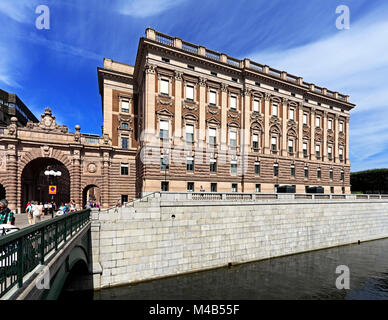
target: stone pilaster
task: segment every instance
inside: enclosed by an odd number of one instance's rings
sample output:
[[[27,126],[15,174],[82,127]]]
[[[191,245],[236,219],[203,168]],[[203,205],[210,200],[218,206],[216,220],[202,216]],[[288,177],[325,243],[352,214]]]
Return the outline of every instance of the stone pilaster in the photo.
[[[75,149],[74,151],[73,149],[73,155],[71,173],[71,188],[70,192],[71,192],[70,198],[75,200],[75,201],[78,206],[82,206],[82,200],[81,179],[81,158],[80,153],[81,153],[79,149]]]
[[[282,126],[282,135],[281,154],[283,156],[288,156],[288,152],[287,129],[287,117],[288,99],[283,99],[282,104],[282,122],[281,120]],[[294,148],[296,147],[295,145]]]
[[[110,199],[109,191],[110,187],[110,183],[109,179],[110,175],[109,173],[110,165],[110,156],[108,151],[104,151],[103,153],[102,170],[102,175],[103,177],[102,182],[101,199],[102,203],[102,207],[107,208],[110,206],[110,202],[115,203],[116,203],[118,199]]]
[[[311,108],[310,121],[311,132],[310,143],[310,160],[314,160],[316,159],[315,154],[315,108]]]
[[[324,111],[322,124],[323,136],[322,144],[321,148],[322,156],[322,161],[326,161],[327,159],[327,132],[328,128],[327,119],[328,114],[327,111]]]
[[[349,120],[350,120],[348,116],[346,119],[345,128],[345,137],[346,141],[345,152],[345,162],[346,164],[350,164],[349,155],[349,131],[350,127]]]
[[[146,64],[145,69],[146,74],[145,79],[145,105],[147,106],[145,116],[145,126],[147,135],[149,134],[154,135],[155,133],[155,90],[155,66],[150,64]],[[147,136],[145,138],[147,142],[151,141],[151,137]]]
[[[303,157],[304,159],[303,152],[303,104],[301,103],[299,103],[298,108],[298,158],[302,159]]]
[[[336,113],[334,121],[334,148],[333,152],[334,156],[334,161],[335,163],[339,163],[339,146],[338,142],[339,134],[339,117]]]
[[[264,154],[270,154],[270,146],[269,121],[271,116],[270,113],[270,94],[266,93],[265,95],[264,102],[264,145],[263,150],[264,148]]]
[[[181,131],[182,129],[182,73],[176,71],[175,74],[175,111],[174,124],[175,122],[174,131],[174,144],[180,143],[179,142],[182,135]]]
[[[227,146],[227,119],[228,99],[228,87],[224,82],[221,86],[221,100],[222,104],[221,109],[221,148],[222,150],[226,150]]]
[[[244,177],[245,173],[247,173],[249,169],[248,167],[249,161],[249,157],[250,139],[251,141],[250,132],[250,117],[251,111],[250,113],[251,107],[251,89],[245,89],[242,96],[243,100],[241,113],[242,117],[242,138],[243,136],[242,143],[242,176]],[[242,180],[242,192],[245,192],[244,180]]]
[[[207,91],[206,84],[206,79],[204,78],[200,78],[199,83],[199,127],[198,144],[201,149],[203,148],[206,141],[206,95]]]
[[[17,159],[16,145],[10,144],[8,145],[7,160],[7,173],[8,179],[7,183],[8,185],[6,190],[6,194],[10,209],[16,211],[17,211],[17,199],[20,198],[19,193],[17,189],[18,176]]]

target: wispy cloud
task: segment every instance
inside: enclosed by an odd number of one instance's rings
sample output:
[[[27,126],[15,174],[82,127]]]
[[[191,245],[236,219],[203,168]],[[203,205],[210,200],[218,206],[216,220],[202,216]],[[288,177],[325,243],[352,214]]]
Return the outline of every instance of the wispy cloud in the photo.
[[[126,0],[118,2],[117,7],[118,11],[122,14],[127,15],[138,18],[144,18],[158,15],[187,1],[185,0],[162,0],[164,1],[156,0],[131,0],[129,1]]]
[[[379,13],[375,12],[365,17],[357,23],[352,24],[350,30],[340,31],[330,37],[284,51],[263,51],[249,54],[252,59],[303,77],[307,81],[329,89],[350,95],[350,100],[357,105],[351,113],[350,141],[351,159],[353,169],[365,169],[379,163],[388,163],[386,159],[388,152],[388,122],[385,108],[388,107],[388,81],[386,75],[388,68],[388,43],[385,39],[388,32],[388,23],[381,13],[383,11],[388,12],[388,7],[381,8]]]
[[[34,4],[35,0],[2,0],[0,3],[0,14],[1,14],[5,15],[14,20],[21,23],[29,22],[28,18],[34,14]]]

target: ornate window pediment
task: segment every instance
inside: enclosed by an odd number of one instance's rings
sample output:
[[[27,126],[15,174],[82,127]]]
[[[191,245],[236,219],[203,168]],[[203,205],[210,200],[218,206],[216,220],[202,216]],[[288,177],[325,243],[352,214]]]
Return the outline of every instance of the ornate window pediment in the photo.
[[[194,114],[189,112],[184,114],[183,113],[182,117],[184,120],[193,121],[197,122],[198,121],[198,117]]]
[[[233,121],[229,121],[227,125],[229,127],[236,128],[240,128],[240,124],[236,121],[232,120]]]
[[[159,116],[169,117],[173,117],[173,113],[169,111],[170,110],[163,108],[165,109],[163,109],[156,111],[156,114]]]

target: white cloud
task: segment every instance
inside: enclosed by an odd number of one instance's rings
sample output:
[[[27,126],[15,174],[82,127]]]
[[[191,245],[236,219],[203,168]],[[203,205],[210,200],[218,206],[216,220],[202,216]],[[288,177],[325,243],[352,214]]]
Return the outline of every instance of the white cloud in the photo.
[[[187,0],[162,0],[164,1],[156,0],[131,0],[129,1],[125,0],[123,1],[119,1],[117,10],[122,14],[127,15],[138,18],[144,18],[153,16],[158,15],[165,11],[177,6],[185,2]]]
[[[21,23],[27,22],[30,15],[32,16],[35,13],[34,0],[1,0],[0,3],[0,13],[5,15],[14,20]]]
[[[249,56],[254,60],[288,72],[303,77],[305,81],[314,83],[319,86],[325,87],[331,90],[350,95],[350,101],[357,106],[351,111],[350,136],[350,142],[351,162],[354,168],[365,169],[380,163],[388,163],[386,159],[388,152],[388,119],[386,109],[388,105],[388,79],[386,75],[388,70],[388,41],[386,41],[388,32],[388,23],[381,13],[372,13],[358,22],[351,25],[350,30],[339,31],[330,37],[302,46],[282,51],[269,51],[254,53]]]

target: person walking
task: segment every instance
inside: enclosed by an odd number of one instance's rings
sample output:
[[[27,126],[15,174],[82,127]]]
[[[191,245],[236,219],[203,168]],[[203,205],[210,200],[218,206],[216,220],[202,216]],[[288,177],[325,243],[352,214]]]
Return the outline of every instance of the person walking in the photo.
[[[48,211],[52,218],[53,218],[53,211],[54,213],[53,208],[53,204],[54,203],[50,202],[48,204]]]
[[[43,206],[40,202],[40,204],[34,204],[32,213],[33,217],[33,224],[35,224],[41,221],[42,212],[43,208]]]
[[[44,217],[45,216],[48,214],[48,204],[46,201],[43,206]]]
[[[28,221],[29,225],[32,225],[33,223],[33,213],[32,215],[34,203],[32,201],[28,203],[26,210]]]
[[[15,223],[15,219],[13,211],[8,208],[8,201],[5,199],[4,199],[0,201],[0,224],[5,224],[14,225]]]

